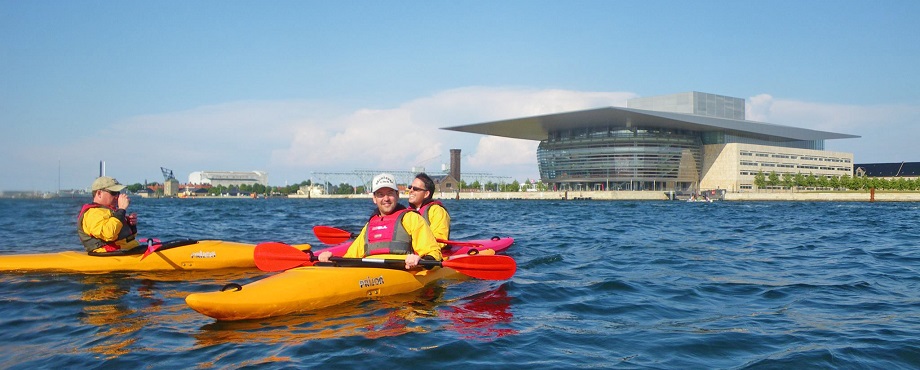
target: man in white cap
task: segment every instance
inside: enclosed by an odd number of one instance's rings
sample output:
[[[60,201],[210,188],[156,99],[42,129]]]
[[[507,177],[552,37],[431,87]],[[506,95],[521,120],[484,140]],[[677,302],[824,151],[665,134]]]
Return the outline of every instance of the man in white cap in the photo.
[[[87,252],[98,253],[112,252],[120,250],[127,250],[135,247],[140,244],[135,240],[137,232],[136,226],[137,220],[136,214],[126,215],[130,202],[127,194],[120,193],[126,187],[113,178],[104,176],[98,178],[92,183],[93,203],[87,204],[82,207],[78,217],[77,233]]]
[[[381,173],[373,178],[372,184],[373,196],[373,201],[377,209],[346,252],[343,257],[350,258],[364,258],[371,250],[386,249],[388,254],[406,254],[406,269],[414,268],[421,258],[431,259],[441,261],[442,257],[439,245],[429,226],[420,214],[398,203],[399,197],[399,190],[393,175],[386,173]],[[320,262],[328,262],[333,253],[323,252],[317,257]]]

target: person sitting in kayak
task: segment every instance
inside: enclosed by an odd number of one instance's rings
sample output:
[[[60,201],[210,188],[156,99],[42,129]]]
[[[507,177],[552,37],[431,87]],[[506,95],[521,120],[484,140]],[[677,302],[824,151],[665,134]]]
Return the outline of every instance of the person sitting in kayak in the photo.
[[[420,214],[398,203],[399,197],[399,192],[394,175],[383,173],[374,177],[372,182],[373,196],[373,201],[377,209],[343,256],[347,258],[362,258],[367,256],[368,251],[380,248],[387,248],[391,254],[406,254],[406,269],[411,269],[418,265],[418,261],[423,258],[441,261],[442,257],[440,246],[430,228]],[[320,253],[317,257],[320,262],[328,262],[333,253],[327,251]]]
[[[449,240],[450,228],[450,216],[443,204],[439,201],[433,200],[435,185],[433,179],[423,172],[418,174],[408,188],[408,198],[409,208],[416,210],[421,214],[430,227],[432,232],[437,239],[445,240]],[[440,244],[442,248],[447,245],[442,243]]]
[[[94,180],[91,187],[93,194],[93,203],[87,204],[82,207],[78,216],[77,233],[87,252],[100,253],[131,249],[140,245],[136,239],[137,231],[137,215],[133,213],[129,215],[126,214],[130,201],[127,194],[119,193],[126,187],[113,178],[104,176]]]

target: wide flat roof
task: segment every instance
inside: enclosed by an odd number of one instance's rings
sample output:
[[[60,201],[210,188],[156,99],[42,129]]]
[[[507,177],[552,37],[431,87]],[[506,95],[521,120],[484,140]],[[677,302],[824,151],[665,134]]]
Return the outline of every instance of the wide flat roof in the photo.
[[[861,136],[799,128],[753,121],[730,119],[706,116],[615,107],[601,108],[504,120],[441,128],[446,130],[539,141],[547,139],[550,131],[590,127],[604,127],[608,125],[648,128],[669,128],[704,132],[709,131],[722,131],[745,136],[753,136],[769,141],[818,140],[856,138]]]

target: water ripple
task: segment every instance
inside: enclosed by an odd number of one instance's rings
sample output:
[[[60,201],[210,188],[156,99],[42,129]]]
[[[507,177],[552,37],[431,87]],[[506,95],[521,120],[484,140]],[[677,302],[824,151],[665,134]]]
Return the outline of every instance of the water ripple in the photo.
[[[508,252],[518,263],[518,271],[510,281],[446,280],[415,293],[347,304],[303,314],[240,322],[217,322],[191,311],[182,301],[188,293],[214,291],[227,282],[245,283],[262,278],[259,272],[228,271],[209,274],[0,274],[0,342],[7,355],[0,360],[1,368],[63,367],[294,368],[335,366],[349,368],[386,365],[401,368],[465,366],[476,368],[735,368],[858,368],[911,369],[920,367],[920,255],[915,230],[920,217],[920,205],[892,203],[769,202],[693,204],[684,202],[464,201],[446,200],[454,223],[453,240],[513,236],[516,244]],[[272,240],[321,245],[310,229],[317,224],[358,231],[372,208],[369,200],[138,199],[131,204],[140,215],[142,236],[212,238],[255,243]],[[0,201],[0,253],[82,250],[73,232],[74,211],[83,203],[80,199]]]

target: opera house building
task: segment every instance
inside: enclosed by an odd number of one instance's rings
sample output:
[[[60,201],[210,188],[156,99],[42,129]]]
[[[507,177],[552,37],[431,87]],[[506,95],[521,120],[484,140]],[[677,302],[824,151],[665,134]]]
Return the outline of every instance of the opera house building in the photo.
[[[753,189],[755,176],[759,173],[796,174],[835,177],[853,174],[853,153],[824,151],[825,140],[854,138],[858,136],[745,120],[745,99],[698,92],[676,94],[627,100],[627,108],[610,107],[496,121],[444,128],[448,130],[538,141],[537,157],[541,181],[558,190],[625,190],[692,191],[723,189],[732,192]]]

